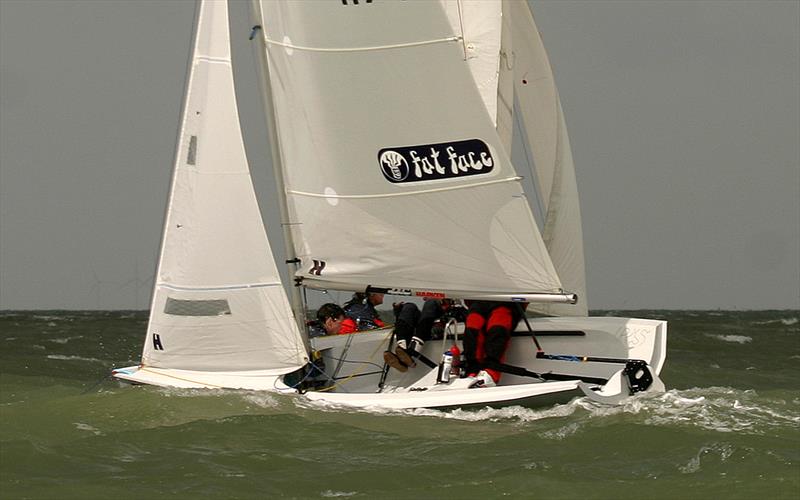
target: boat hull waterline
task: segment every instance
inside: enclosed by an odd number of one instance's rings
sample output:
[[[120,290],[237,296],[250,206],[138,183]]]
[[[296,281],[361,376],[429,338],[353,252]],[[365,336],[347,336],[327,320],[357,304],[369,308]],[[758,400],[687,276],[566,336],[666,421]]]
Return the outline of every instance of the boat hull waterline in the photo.
[[[325,377],[333,382],[321,391],[300,391],[284,383],[284,375],[271,370],[216,372],[170,369],[146,366],[133,366],[114,370],[113,376],[122,381],[167,387],[198,389],[238,389],[290,394],[339,406],[397,409],[456,407],[478,405],[502,405],[541,399],[555,395],[582,392],[591,399],[603,403],[616,404],[633,395],[623,374],[624,366],[618,363],[588,362],[536,358],[537,350],[525,324],[512,337],[506,364],[540,374],[558,374],[567,380],[544,380],[506,373],[497,387],[468,388],[468,379],[454,377],[447,383],[437,383],[438,367],[431,368],[421,361],[404,373],[389,369],[381,390],[379,386],[383,372],[383,353],[389,345],[392,330],[386,329],[312,339],[313,348],[320,353],[325,365]],[[547,353],[578,357],[634,359],[644,361],[654,380],[643,392],[663,392],[664,386],[658,377],[663,367],[666,351],[666,322],[656,320],[599,317],[595,318],[531,318],[530,323],[543,350]],[[422,351],[423,356],[435,361],[454,343],[461,345],[457,332],[454,339],[428,341]],[[608,380],[607,384],[587,383],[587,379]]]

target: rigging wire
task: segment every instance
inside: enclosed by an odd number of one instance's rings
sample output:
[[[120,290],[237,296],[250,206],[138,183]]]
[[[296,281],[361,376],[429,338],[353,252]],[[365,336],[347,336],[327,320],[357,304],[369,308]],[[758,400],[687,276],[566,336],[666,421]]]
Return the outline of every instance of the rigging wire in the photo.
[[[458,12],[461,35],[461,39],[464,53],[464,58],[465,62],[468,58],[467,53],[467,45],[466,45],[464,29],[462,7],[462,0],[458,0],[457,3]]]
[[[355,372],[347,377],[338,381],[333,385],[326,388],[321,389],[314,392],[327,392],[333,390],[333,389],[343,385],[352,379],[363,374],[367,369],[366,367],[359,371]],[[378,343],[376,349],[370,354],[368,358],[371,359],[377,354],[379,350],[383,348],[393,336],[393,334],[388,336],[385,340]],[[353,335],[357,335],[357,333],[351,335],[351,339]]]

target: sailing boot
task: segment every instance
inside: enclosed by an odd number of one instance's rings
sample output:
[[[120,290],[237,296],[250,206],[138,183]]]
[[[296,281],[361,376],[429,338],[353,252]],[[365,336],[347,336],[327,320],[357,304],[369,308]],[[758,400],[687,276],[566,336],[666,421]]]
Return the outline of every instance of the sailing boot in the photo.
[[[406,352],[407,345],[413,333],[413,327],[406,322],[398,318],[395,324],[394,335],[397,339],[396,349],[394,353],[388,350],[383,353],[384,362],[390,367],[402,372],[406,372],[409,366],[414,366],[413,361]]]
[[[408,365],[404,364],[397,355],[388,350],[383,353],[383,357],[385,364],[401,372],[406,372],[408,369]]]
[[[398,343],[395,353],[400,360],[408,366],[415,366],[414,358],[419,357],[421,348],[425,344],[419,337],[413,336],[407,346]]]
[[[403,364],[407,367],[414,367],[416,364],[412,357],[416,343],[413,334],[414,329],[411,325],[402,320],[398,320],[395,325],[395,334],[398,339],[394,355]]]
[[[493,387],[497,385],[495,380],[493,376],[486,370],[481,370],[474,378],[471,382],[469,386],[470,389],[475,388],[484,388]]]

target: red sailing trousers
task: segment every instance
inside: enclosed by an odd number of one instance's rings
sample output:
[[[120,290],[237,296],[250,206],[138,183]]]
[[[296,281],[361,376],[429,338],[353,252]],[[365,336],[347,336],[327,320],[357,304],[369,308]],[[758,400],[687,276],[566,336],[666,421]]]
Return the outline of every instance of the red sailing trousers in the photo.
[[[465,340],[465,353],[469,365],[472,354],[470,347],[474,346],[474,360],[480,366],[484,366],[488,360],[499,364],[504,362],[505,354],[510,338],[511,329],[514,321],[511,309],[507,306],[499,306],[494,308],[485,316],[474,310],[469,313],[466,319]],[[484,368],[497,383],[500,379],[501,372],[490,368]]]

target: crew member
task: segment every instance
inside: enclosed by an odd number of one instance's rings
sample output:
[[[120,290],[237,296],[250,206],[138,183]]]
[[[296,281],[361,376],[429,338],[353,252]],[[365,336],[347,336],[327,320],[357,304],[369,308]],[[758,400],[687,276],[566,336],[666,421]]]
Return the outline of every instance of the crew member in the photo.
[[[516,327],[522,317],[523,311],[527,304],[522,307],[510,302],[474,301],[469,304],[469,311],[467,317],[463,343],[465,359],[465,369],[468,377],[475,377],[469,387],[491,387],[497,385],[501,376],[499,369],[504,360],[504,356],[510,340],[511,333]]]
[[[339,332],[341,334],[347,334],[359,331],[381,328],[386,325],[381,319],[375,307],[383,303],[384,295],[383,293],[368,292],[370,293],[354,293],[353,298],[344,305],[344,312],[346,317]]]

